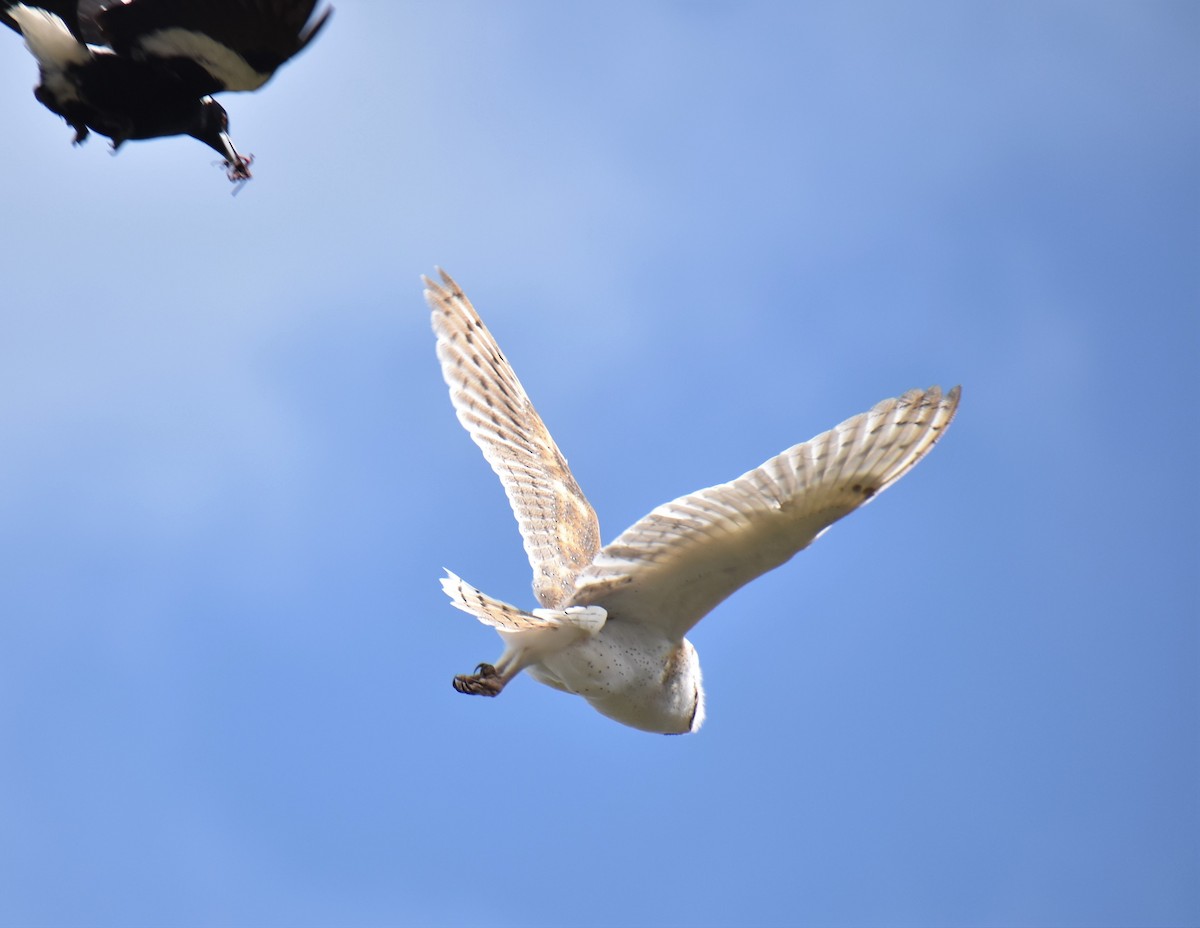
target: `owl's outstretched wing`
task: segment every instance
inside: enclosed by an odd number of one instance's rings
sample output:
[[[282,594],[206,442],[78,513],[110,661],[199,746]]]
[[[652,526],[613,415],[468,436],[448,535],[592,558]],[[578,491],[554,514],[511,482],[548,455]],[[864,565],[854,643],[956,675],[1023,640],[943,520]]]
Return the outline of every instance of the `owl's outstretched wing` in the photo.
[[[572,602],[604,606],[611,621],[636,621],[661,627],[671,637],[681,637],[708,612],[742,585],[789,560],[838,520],[867,502],[913,467],[933,446],[955,415],[961,393],[958,386],[943,395],[938,386],[886,400],[809,441],[793,447],[733,481],[692,493],[655,509],[599,552],[592,566],[580,575]]]
[[[437,340],[437,352],[457,415],[500,479],[514,513],[533,572],[533,589],[540,604],[553,610],[567,602],[575,590],[576,576],[590,564],[599,547],[599,528],[596,515],[571,474],[567,462],[555,444],[501,350],[458,285],[443,271],[440,284],[423,277]]]

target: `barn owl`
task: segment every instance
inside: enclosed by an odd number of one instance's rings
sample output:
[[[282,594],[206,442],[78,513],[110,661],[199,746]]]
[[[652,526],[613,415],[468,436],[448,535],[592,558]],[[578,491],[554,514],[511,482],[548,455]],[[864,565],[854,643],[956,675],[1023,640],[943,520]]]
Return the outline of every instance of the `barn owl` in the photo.
[[[505,646],[496,664],[479,663],[474,674],[455,676],[452,686],[461,693],[495,697],[522,669],[544,684],[584,698],[599,712],[635,729],[676,735],[699,730],[706,713],[698,653],[684,634],[719,603],[754,578],[785,563],[838,520],[869,501],[920,461],[944,432],[959,405],[960,390],[915,389],[885,401],[808,441],[794,446],[733,481],[700,490],[660,506],[602,547],[597,517],[500,348],[459,286],[443,271],[439,283],[423,277],[440,363],[457,416],[502,482],[534,573],[533,589],[540,607],[528,610],[489,597],[450,571],[440,583],[454,606],[496,630]]]

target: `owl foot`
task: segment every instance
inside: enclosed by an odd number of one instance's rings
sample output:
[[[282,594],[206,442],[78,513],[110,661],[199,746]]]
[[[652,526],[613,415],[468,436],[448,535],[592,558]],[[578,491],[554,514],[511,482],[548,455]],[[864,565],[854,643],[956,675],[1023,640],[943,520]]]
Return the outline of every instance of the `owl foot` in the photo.
[[[502,676],[493,665],[482,663],[477,666],[475,675],[456,675],[453,680],[453,687],[457,692],[467,694],[494,697],[500,693],[506,682]]]

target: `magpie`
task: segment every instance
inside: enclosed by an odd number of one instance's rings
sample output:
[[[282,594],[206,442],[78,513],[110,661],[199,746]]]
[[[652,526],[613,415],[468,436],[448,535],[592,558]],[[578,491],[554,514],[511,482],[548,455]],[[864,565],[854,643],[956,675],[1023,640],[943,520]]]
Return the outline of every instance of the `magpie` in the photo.
[[[75,131],[73,144],[81,144],[92,130],[110,139],[114,153],[125,141],[186,134],[203,142],[222,155],[230,181],[248,181],[253,156],[240,154],[229,137],[227,111],[210,96],[221,91],[253,91],[265,84],[279,67],[306,47],[316,37],[333,11],[329,6],[313,18],[318,0],[31,0],[19,3],[0,0],[0,21],[22,34],[39,67],[39,83],[33,92],[37,100],[64,119]]]

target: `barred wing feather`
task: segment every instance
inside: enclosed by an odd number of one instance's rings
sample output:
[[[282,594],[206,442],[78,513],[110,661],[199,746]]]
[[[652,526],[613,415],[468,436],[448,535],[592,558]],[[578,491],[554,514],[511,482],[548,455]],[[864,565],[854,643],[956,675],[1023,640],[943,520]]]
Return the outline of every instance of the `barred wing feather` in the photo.
[[[592,565],[579,576],[572,603],[603,605],[612,621],[637,621],[661,627],[671,637],[678,638],[739,587],[790,559],[838,520],[867,502],[913,467],[934,445],[954,416],[961,392],[958,386],[943,395],[938,386],[889,399],[809,441],[793,447],[733,481],[698,491],[657,508],[599,551]]]
[[[509,363],[465,295],[450,276],[441,271],[442,285],[424,278],[437,342],[437,352],[457,416],[501,481],[519,528],[534,575],[533,586],[537,599],[545,607],[556,608],[570,600],[578,574],[591,562],[599,547],[599,521]]]

